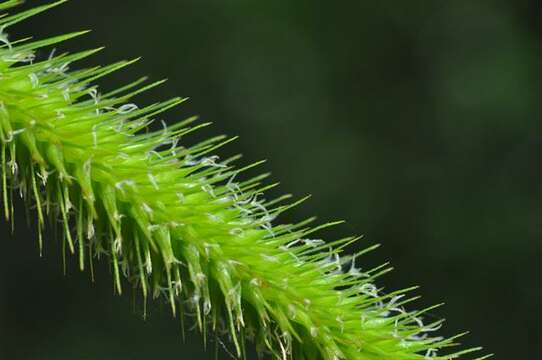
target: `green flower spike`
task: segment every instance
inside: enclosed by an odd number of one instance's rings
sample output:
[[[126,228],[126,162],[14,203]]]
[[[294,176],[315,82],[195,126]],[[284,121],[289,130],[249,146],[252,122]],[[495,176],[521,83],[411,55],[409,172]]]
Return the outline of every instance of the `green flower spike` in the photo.
[[[37,59],[34,52],[84,34],[79,32],[37,41],[9,39],[5,32],[10,26],[63,2],[61,1],[13,15],[4,14],[0,19],[0,154],[2,200],[5,217],[13,222],[13,198],[17,192],[36,210],[40,250],[45,223],[61,224],[65,251],[78,256],[80,269],[93,268],[94,259],[101,256],[108,258],[113,269],[115,290],[120,294],[127,283],[139,289],[144,299],[166,297],[174,316],[191,313],[204,337],[212,334],[230,339],[239,358],[246,357],[245,343],[249,340],[255,343],[260,353],[279,359],[361,359],[453,359],[480,349],[474,348],[445,354],[445,348],[455,345],[456,337],[447,339],[432,335],[443,322],[424,323],[421,316],[430,309],[408,312],[403,306],[417,298],[407,296],[412,287],[385,294],[374,284],[377,278],[391,269],[386,265],[362,272],[356,265],[358,257],[376,246],[351,256],[340,256],[341,251],[357,238],[348,238],[330,242],[312,239],[314,233],[335,223],[309,228],[310,219],[294,224],[274,224],[274,218],[304,200],[285,205],[286,196],[271,200],[263,199],[263,192],[274,185],[261,185],[265,175],[241,181],[239,174],[259,163],[234,169],[235,157],[221,161],[212,153],[232,140],[219,136],[191,146],[185,145],[184,136],[208,124],[193,125],[195,117],[153,132],[148,127],[157,115],[182,103],[186,99],[178,98],[144,107],[129,102],[132,97],[159,85],[160,81],[146,85],[140,80],[106,93],[99,93],[95,81],[132,63],[125,60],[111,65],[70,71],[70,64],[96,53],[98,49]],[[20,2],[13,0],[0,3],[0,12]]]

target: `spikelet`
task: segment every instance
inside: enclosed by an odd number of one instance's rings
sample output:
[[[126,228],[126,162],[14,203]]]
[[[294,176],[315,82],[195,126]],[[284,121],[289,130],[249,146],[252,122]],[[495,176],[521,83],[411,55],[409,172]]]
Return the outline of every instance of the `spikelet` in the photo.
[[[182,103],[186,99],[178,98],[144,107],[130,103],[131,98],[162,83],[145,84],[139,80],[108,93],[100,93],[94,81],[133,63],[125,60],[107,66],[69,71],[70,64],[96,53],[99,49],[35,59],[36,49],[49,47],[84,34],[79,32],[37,41],[12,41],[5,32],[8,27],[62,2],[0,18],[0,156],[2,200],[5,217],[13,222],[13,197],[18,193],[36,210],[39,248],[43,246],[42,232],[46,224],[61,224],[65,251],[78,256],[80,270],[92,269],[95,257],[106,256],[113,270],[114,289],[120,294],[126,284],[138,288],[145,301],[150,297],[167,299],[174,317],[191,312],[204,337],[209,333],[226,337],[234,344],[237,357],[244,358],[247,339],[276,359],[451,359],[480,349],[475,348],[445,354],[443,349],[455,345],[456,337],[447,339],[433,335],[442,322],[424,323],[422,317],[431,308],[420,311],[407,311],[404,306],[416,298],[407,296],[412,287],[385,294],[375,284],[375,280],[390,269],[387,265],[363,271],[355,265],[360,255],[377,247],[372,247],[354,256],[339,256],[343,249],[358,239],[349,238],[328,242],[312,238],[316,232],[335,223],[309,227],[310,219],[293,224],[274,224],[274,218],[302,201],[286,204],[287,196],[272,200],[263,199],[263,192],[274,185],[262,184],[265,175],[242,181],[238,175],[260,163],[238,168],[232,166],[237,157],[222,161],[212,153],[233,139],[215,137],[191,146],[185,145],[184,136],[209,124],[197,124],[194,117],[153,132],[148,127],[158,115]],[[19,1],[0,2],[0,12],[16,5]]]

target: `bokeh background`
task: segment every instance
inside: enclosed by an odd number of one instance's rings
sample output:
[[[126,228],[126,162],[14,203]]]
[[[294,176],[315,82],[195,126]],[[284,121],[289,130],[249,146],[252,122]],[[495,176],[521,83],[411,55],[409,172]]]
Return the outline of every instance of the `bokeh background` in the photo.
[[[542,30],[541,1],[423,1],[309,1],[133,0],[129,1],[75,0],[13,29],[13,39],[27,35],[45,36],[91,27],[93,33],[61,46],[58,50],[75,50],[105,45],[107,49],[90,61],[90,65],[143,55],[143,61],[101,82],[106,90],[147,74],[153,79],[170,78],[162,88],[137,99],[143,105],[178,95],[191,97],[190,102],[165,116],[171,122],[196,114],[215,125],[192,139],[222,133],[241,136],[238,141],[222,150],[221,154],[245,153],[244,163],[269,158],[262,171],[272,170],[272,180],[281,181],[280,191],[299,195],[313,194],[312,199],[286,216],[296,220],[316,214],[321,221],[345,219],[349,222],[321,235],[329,240],[356,233],[365,235],[359,246],[381,243],[384,247],[364,259],[367,268],[389,260],[397,269],[379,282],[389,290],[420,284],[418,307],[445,302],[432,316],[447,318],[444,335],[470,330],[465,345],[482,345],[498,359],[542,359],[542,290],[540,285],[542,246]],[[178,322],[171,320],[167,306],[153,305],[150,318],[144,323],[130,296],[114,297],[107,263],[100,264],[96,283],[91,284],[87,273],[80,274],[71,260],[63,276],[60,247],[53,234],[48,234],[44,258],[39,258],[33,227],[25,225],[23,207],[19,203],[17,227],[12,236],[5,221],[0,223],[0,359],[147,360],[151,358],[214,359],[214,344],[204,353],[200,336],[192,332],[182,344]],[[43,3],[29,0],[25,7]],[[220,358],[230,358],[220,349]]]

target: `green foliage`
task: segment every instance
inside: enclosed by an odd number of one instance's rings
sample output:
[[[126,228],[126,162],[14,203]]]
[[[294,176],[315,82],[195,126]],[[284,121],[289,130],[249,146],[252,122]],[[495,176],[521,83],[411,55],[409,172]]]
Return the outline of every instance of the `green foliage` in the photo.
[[[329,242],[311,238],[315,232],[336,223],[310,227],[311,219],[292,224],[272,224],[277,216],[303,200],[288,204],[286,196],[271,200],[263,199],[263,192],[273,186],[262,184],[266,174],[242,181],[239,174],[259,164],[236,168],[232,165],[238,156],[221,161],[212,153],[232,140],[218,136],[188,147],[184,141],[185,136],[209,124],[195,124],[195,117],[152,132],[149,127],[157,115],[182,103],[186,99],[178,98],[140,108],[129,101],[132,97],[160,85],[161,81],[144,85],[144,78],[104,94],[99,93],[95,81],[134,62],[123,61],[107,66],[69,71],[68,65],[96,53],[99,49],[35,59],[35,50],[53,45],[84,34],[80,32],[38,41],[10,41],[4,31],[8,27],[59,3],[0,18],[0,136],[2,196],[5,216],[13,222],[13,196],[18,192],[37,213],[40,250],[44,225],[61,223],[65,251],[78,255],[80,270],[93,269],[93,259],[105,256],[112,265],[115,290],[120,294],[127,283],[140,290],[145,302],[149,296],[168,299],[174,317],[192,313],[204,337],[211,333],[228,336],[235,346],[238,357],[244,357],[247,338],[279,359],[451,359],[480,349],[468,349],[443,355],[443,349],[454,345],[457,337],[447,339],[431,335],[440,328],[442,321],[424,324],[421,316],[430,309],[407,311],[404,306],[417,298],[407,296],[413,287],[385,294],[374,283],[377,278],[391,269],[386,264],[365,272],[356,267],[356,259],[376,246],[351,256],[339,256],[345,247],[355,241],[355,237]],[[0,4],[0,10],[8,9],[20,1],[7,1]]]

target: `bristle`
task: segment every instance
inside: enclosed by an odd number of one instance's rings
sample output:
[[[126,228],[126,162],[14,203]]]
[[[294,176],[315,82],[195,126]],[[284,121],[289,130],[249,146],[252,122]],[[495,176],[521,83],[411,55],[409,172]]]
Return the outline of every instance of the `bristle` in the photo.
[[[132,98],[164,83],[159,81],[144,85],[145,77],[101,95],[96,81],[139,60],[121,61],[110,65],[70,71],[71,64],[96,53],[99,49],[35,59],[35,50],[63,42],[86,33],[78,32],[35,41],[28,40],[10,41],[5,32],[6,28],[63,2],[59,2],[0,18],[0,160],[2,201],[4,216],[13,223],[13,191],[32,199],[36,206],[40,255],[46,216],[62,221],[63,259],[66,268],[66,250],[77,255],[80,271],[88,267],[94,281],[94,257],[106,256],[112,264],[114,292],[122,294],[123,281],[141,290],[145,318],[147,301],[151,294],[168,302],[173,315],[180,317],[184,335],[184,310],[194,313],[206,347],[208,330],[228,334],[234,346],[237,358],[247,358],[246,340],[253,341],[258,348],[267,348],[276,358],[285,359],[450,359],[479,350],[475,348],[444,354],[457,338],[444,339],[433,334],[441,327],[441,320],[425,325],[421,317],[434,306],[417,312],[404,309],[417,298],[405,296],[416,287],[385,293],[375,285],[375,280],[392,269],[386,264],[366,271],[358,266],[362,255],[379,247],[375,244],[351,256],[340,255],[361,237],[350,237],[332,241],[312,238],[317,232],[343,223],[339,221],[309,227],[314,218],[292,224],[276,224],[276,217],[307,200],[308,196],[287,204],[290,194],[266,201],[265,193],[278,184],[266,184],[268,172],[246,179],[240,177],[264,161],[238,168],[232,166],[238,155],[222,161],[215,153],[237,138],[216,136],[190,146],[186,141],[187,136],[211,123],[194,124],[196,116],[152,132],[149,127],[156,117],[184,102],[187,98],[177,98],[143,107],[130,102]],[[13,0],[0,3],[0,11],[10,8],[20,2]]]

